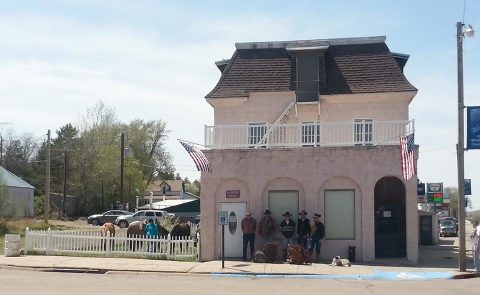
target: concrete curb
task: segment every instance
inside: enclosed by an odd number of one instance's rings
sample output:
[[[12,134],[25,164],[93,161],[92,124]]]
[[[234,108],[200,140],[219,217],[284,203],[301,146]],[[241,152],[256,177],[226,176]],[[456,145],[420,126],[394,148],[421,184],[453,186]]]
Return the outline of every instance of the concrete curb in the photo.
[[[468,279],[480,277],[480,275],[475,273],[476,272],[461,272],[463,273],[459,273],[455,275],[454,275],[453,279]]]

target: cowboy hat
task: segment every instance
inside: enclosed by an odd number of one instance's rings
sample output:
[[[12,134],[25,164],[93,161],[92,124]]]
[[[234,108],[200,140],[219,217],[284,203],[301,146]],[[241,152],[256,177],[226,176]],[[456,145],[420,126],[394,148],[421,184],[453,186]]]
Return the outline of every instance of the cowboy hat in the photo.
[[[299,214],[299,215],[302,214],[307,215],[308,214],[305,210],[301,210]]]
[[[283,215],[284,216],[291,216],[290,212],[286,211]]]
[[[264,213],[265,214],[271,214],[271,213],[267,208]]]
[[[315,218],[320,218],[321,216],[321,214],[316,213],[312,216]]]

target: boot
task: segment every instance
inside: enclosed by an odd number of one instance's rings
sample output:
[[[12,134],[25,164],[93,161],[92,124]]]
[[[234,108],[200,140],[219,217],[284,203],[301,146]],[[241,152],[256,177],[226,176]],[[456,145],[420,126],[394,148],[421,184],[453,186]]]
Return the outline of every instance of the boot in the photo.
[[[286,262],[287,258],[287,250],[283,250],[283,261]]]
[[[315,262],[319,262],[320,260],[320,252],[316,252],[315,257]]]

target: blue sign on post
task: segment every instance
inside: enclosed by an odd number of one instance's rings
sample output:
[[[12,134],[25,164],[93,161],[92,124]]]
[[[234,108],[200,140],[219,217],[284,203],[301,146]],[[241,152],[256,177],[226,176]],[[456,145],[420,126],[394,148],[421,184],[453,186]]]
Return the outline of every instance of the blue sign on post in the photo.
[[[465,195],[471,195],[471,179],[465,179],[464,182],[464,189]]]
[[[480,149],[480,106],[475,106],[473,107],[467,107],[467,149]]]

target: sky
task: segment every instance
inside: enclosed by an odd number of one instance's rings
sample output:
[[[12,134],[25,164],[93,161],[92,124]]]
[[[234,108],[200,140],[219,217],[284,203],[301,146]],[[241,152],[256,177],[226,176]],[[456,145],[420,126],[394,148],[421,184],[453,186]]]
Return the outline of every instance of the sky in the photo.
[[[165,121],[169,130],[167,148],[172,155],[178,174],[197,180],[200,176],[188,155],[177,141],[178,138],[204,144],[204,125],[213,125],[213,109],[203,98],[217,83],[220,73],[213,62],[232,57],[237,42],[379,36],[387,36],[386,43],[391,51],[411,55],[404,71],[407,78],[419,91],[409,107],[410,118],[415,120],[415,141],[419,144],[418,177],[423,182],[443,182],[445,187],[457,186],[456,144],[457,140],[457,72],[456,21],[470,24],[478,30],[477,37],[464,40],[464,72],[465,106],[480,105],[480,1],[468,0],[464,8],[464,0],[447,0],[279,1],[225,1],[69,0],[19,1],[0,0],[0,122],[11,123],[0,127],[2,134],[13,133],[16,137],[29,132],[42,141],[49,128],[53,132],[67,123],[77,124],[81,116],[100,101],[114,109],[120,121],[127,123],[136,118]],[[465,152],[465,178],[472,178],[472,209],[480,210],[480,149]]]

